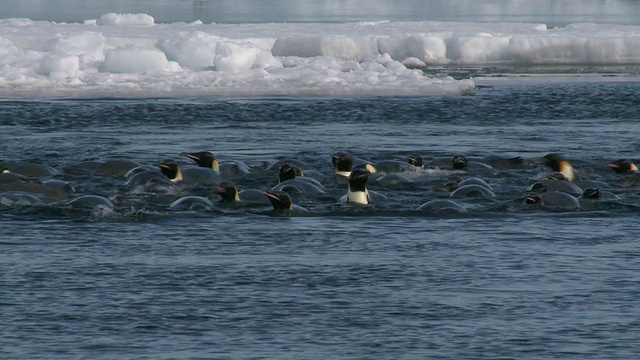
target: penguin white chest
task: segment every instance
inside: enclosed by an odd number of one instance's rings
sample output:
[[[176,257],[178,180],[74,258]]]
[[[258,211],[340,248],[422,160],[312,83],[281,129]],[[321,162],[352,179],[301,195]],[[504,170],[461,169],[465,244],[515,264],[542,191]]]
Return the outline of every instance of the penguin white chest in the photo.
[[[352,203],[365,204],[369,204],[369,195],[367,190],[365,188],[365,191],[353,191],[349,190],[347,194],[347,201]]]

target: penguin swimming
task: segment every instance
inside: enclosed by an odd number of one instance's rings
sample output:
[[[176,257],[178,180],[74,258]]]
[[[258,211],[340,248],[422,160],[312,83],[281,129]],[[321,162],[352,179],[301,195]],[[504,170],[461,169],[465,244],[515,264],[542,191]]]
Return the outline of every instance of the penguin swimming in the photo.
[[[316,180],[312,178],[307,178],[303,176],[297,176],[297,174],[302,174],[302,171],[296,167],[285,163],[280,168],[278,177],[279,183],[270,190],[275,191],[287,191],[290,195],[305,194],[317,194],[324,193],[324,186]]]
[[[101,162],[95,167],[94,173],[104,176],[115,177],[122,177],[126,175],[129,171],[142,165],[136,161],[127,159],[108,159]]]
[[[468,160],[466,156],[460,155],[455,155],[452,159],[451,164],[452,168],[456,170],[462,170],[468,167]]]
[[[386,200],[386,196],[373,191],[369,191],[366,186],[367,180],[369,176],[369,172],[367,170],[360,168],[355,168],[350,174],[348,180],[348,190],[347,194],[341,197],[340,201],[343,202],[361,204],[368,204]]]
[[[498,155],[489,155],[480,159],[480,162],[488,165],[495,169],[504,170],[522,168],[524,164],[523,158],[519,156],[513,157],[506,157]]]
[[[589,200],[595,200],[614,201],[621,200],[621,198],[613,193],[608,191],[604,191],[598,188],[586,188],[580,196],[580,199]]]
[[[201,152],[182,153],[179,155],[183,155],[193,160],[200,167],[211,169],[214,171],[219,172],[219,164],[216,157],[212,152],[208,151],[203,151]]]
[[[465,170],[469,169],[484,170],[489,170],[493,169],[491,166],[477,161],[470,161],[466,156],[462,155],[455,155],[451,161],[451,165],[452,169],[457,170]]]
[[[295,215],[299,215],[308,213],[308,210],[298,205],[294,205],[290,196],[287,192],[283,191],[267,191],[266,195],[272,206],[273,210],[277,214],[283,214],[288,216]]]
[[[551,210],[575,210],[580,208],[580,204],[577,198],[564,192],[552,191],[531,195],[525,197],[525,203],[532,205],[539,205]]]
[[[467,184],[469,185],[460,186],[450,194],[450,198],[493,198],[497,196],[490,190],[486,187],[482,185],[474,184]]]
[[[404,162],[393,160],[385,160],[366,165],[365,164],[365,168],[372,174],[381,173],[391,174],[389,173],[396,173],[407,172],[416,170],[416,166],[409,162]],[[411,158],[417,163],[422,163],[422,157],[417,158]]]
[[[253,189],[249,189],[238,191],[236,187],[233,183],[228,182],[224,182],[217,186],[216,191],[221,198],[222,202],[234,203],[253,204],[266,204],[270,202],[265,197],[265,192]]]
[[[417,154],[410,155],[408,158],[408,163],[416,169],[424,169],[424,162],[423,157],[419,154],[415,153]]]
[[[451,176],[446,184],[438,189],[443,191],[450,192],[454,191],[459,188],[468,185],[477,185],[482,186],[486,188],[490,191],[493,191],[492,187],[488,183],[482,179],[477,177],[471,177],[464,179],[458,176]]]
[[[17,173],[29,177],[50,177],[55,175],[59,172],[56,169],[48,165],[36,163],[29,162],[15,161],[9,161],[7,162],[0,162],[0,168],[8,171],[13,173]]]
[[[574,170],[570,163],[560,155],[555,153],[551,153],[541,157],[538,161],[548,167],[553,171],[562,173],[568,181],[574,181],[575,177]]]
[[[324,185],[319,181],[315,178],[306,176],[305,172],[296,166],[284,163],[279,169],[278,181],[283,182],[288,180],[295,179],[303,181],[310,183],[314,185],[324,191]]]
[[[174,191],[177,185],[161,172],[159,168],[153,166],[151,171],[141,167],[141,168],[132,175],[130,173],[125,185],[126,187],[131,188],[134,192],[155,193],[170,193]]]
[[[104,216],[114,214],[114,206],[112,202],[108,199],[101,196],[95,195],[83,195],[76,198],[61,204],[61,207],[67,209],[84,212],[90,212],[94,216]]]
[[[627,173],[630,172],[635,173],[633,172],[638,172],[638,168],[635,164],[630,161],[626,159],[619,159],[608,164],[608,167],[615,171],[616,173],[621,174]]]
[[[149,165],[141,165],[139,166],[131,169],[123,176],[127,179],[129,179],[139,173],[147,171],[152,171],[161,174],[161,168],[157,166]]]
[[[220,184],[221,179],[217,172],[212,168],[195,167],[182,169],[178,164],[178,163],[172,160],[164,160],[160,163],[161,172],[174,183],[181,182],[188,184]]]
[[[531,192],[542,193],[550,191],[554,191],[563,192],[569,194],[573,196],[579,196],[582,194],[583,190],[575,184],[571,182],[560,180],[541,180],[531,185],[527,190],[527,191]]]

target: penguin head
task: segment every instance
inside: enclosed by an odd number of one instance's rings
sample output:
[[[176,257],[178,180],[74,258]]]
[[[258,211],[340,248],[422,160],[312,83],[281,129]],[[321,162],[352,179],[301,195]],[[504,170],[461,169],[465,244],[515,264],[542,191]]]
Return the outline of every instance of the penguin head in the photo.
[[[539,195],[531,195],[525,197],[525,203],[528,204],[543,204],[543,201],[541,196]]]
[[[527,191],[537,193],[543,193],[547,191],[547,187],[542,183],[538,182],[533,184],[527,189]]]
[[[465,169],[468,165],[468,159],[463,155],[457,155],[453,157],[452,161],[452,165],[453,169],[460,170]]]
[[[599,188],[588,188],[583,191],[582,197],[585,198],[590,199],[594,199],[594,200],[602,198],[602,193]]]
[[[348,181],[349,189],[352,191],[366,191],[366,183],[370,172],[363,168],[354,168],[349,176]]]
[[[408,157],[408,163],[413,166],[420,168],[424,168],[424,164],[422,156],[419,154],[414,154]]]
[[[234,202],[239,201],[239,197],[237,189],[234,184],[228,182],[224,182],[219,184],[216,191],[221,197],[223,201],[230,202]]]
[[[198,166],[203,167],[210,168],[215,171],[219,171],[219,165],[216,156],[212,152],[208,151],[201,151],[203,152],[182,153],[186,156],[195,161]]]
[[[620,159],[608,164],[608,166],[612,169],[617,173],[621,174],[627,172],[638,172],[638,167],[630,161],[626,159]]]
[[[292,200],[290,196],[287,192],[283,191],[267,191],[266,194],[269,199],[274,210],[292,210],[293,206]]]
[[[332,163],[336,171],[341,171],[348,172],[352,170],[353,166],[353,157],[348,154],[339,152],[332,155]]]
[[[281,165],[279,169],[278,179],[280,183],[281,182],[292,179],[295,179],[296,176],[302,176],[303,174],[301,170],[295,166],[286,163],[282,165]]]
[[[552,171],[561,173],[565,176],[568,181],[574,181],[574,175],[573,168],[570,163],[559,154],[555,153],[551,153],[546,155],[539,159],[539,162],[550,168]]]
[[[183,180],[182,172],[177,162],[172,160],[168,159],[164,160],[160,163],[160,168],[162,173],[173,182],[179,182]]]

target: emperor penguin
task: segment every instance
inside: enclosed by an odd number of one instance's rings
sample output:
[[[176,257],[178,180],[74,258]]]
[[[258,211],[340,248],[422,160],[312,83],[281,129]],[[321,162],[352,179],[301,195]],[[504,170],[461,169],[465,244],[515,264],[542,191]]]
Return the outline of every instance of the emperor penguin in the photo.
[[[178,164],[178,163],[172,160],[163,160],[160,165],[161,171],[165,176],[175,183],[181,182],[189,184],[218,184],[221,182],[221,178],[215,170],[207,168],[195,167],[182,169]]]
[[[544,192],[544,193],[529,195],[525,197],[525,204],[538,205],[546,209],[555,210],[576,210],[580,208],[580,204],[577,198],[565,192],[554,191]]]
[[[217,186],[216,191],[221,198],[222,203],[223,202],[241,204],[266,204],[270,202],[265,197],[265,192],[259,190],[253,189],[247,189],[239,191],[233,183],[229,182],[223,182]]]
[[[366,186],[367,180],[370,174],[366,169],[360,168],[356,168],[351,171],[348,180],[348,192],[339,200],[342,202],[361,204],[368,204],[383,201],[387,199],[386,196],[373,191],[369,191]]]
[[[552,171],[561,173],[569,181],[574,181],[575,177],[574,170],[571,164],[563,157],[559,154],[555,153],[551,153],[542,157],[538,161],[553,170]]]
[[[198,166],[204,168],[210,168],[226,179],[234,179],[246,175],[250,173],[250,169],[247,165],[240,161],[230,160],[222,162],[218,161],[214,153],[210,151],[203,151],[199,152],[182,153],[182,155],[186,156],[195,161]]]
[[[273,210],[276,214],[280,215],[280,214],[289,216],[305,214],[309,212],[307,209],[297,205],[294,205],[292,200],[290,196],[287,192],[283,191],[267,191],[266,194],[273,208]]]
[[[416,153],[414,154],[409,156],[408,159],[408,163],[414,167],[416,169],[424,169],[424,162],[423,158],[421,154]]]
[[[298,168],[292,165],[285,163],[279,169],[278,179],[279,183],[271,189],[274,191],[286,191],[291,194],[317,194],[324,193],[324,186],[315,179],[302,176],[296,176],[299,174],[303,175],[303,172]]]
[[[608,168],[609,167],[617,173],[621,174],[629,172],[633,173],[637,173],[638,171],[638,167],[632,162],[626,159],[619,159],[608,164]]]

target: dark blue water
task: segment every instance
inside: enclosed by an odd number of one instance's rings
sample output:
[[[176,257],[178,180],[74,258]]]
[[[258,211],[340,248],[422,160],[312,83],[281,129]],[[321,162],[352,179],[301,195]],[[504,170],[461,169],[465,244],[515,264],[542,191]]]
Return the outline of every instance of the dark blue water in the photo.
[[[640,201],[637,185],[623,185],[631,176],[612,172],[605,164],[618,158],[638,159],[640,107],[638,82],[565,82],[542,84],[496,84],[462,97],[329,99],[29,101],[0,103],[1,158],[46,163],[59,170],[82,161],[119,157],[150,164],[172,157],[187,167],[190,161],[179,152],[211,149],[222,160],[242,160],[254,168],[253,176],[237,180],[239,187],[266,189],[275,184],[275,175],[265,167],[281,158],[297,159],[325,176],[326,195],[293,199],[311,211],[310,216],[273,216],[267,209],[171,212],[166,208],[178,194],[144,198],[122,189],[124,178],[63,172],[54,177],[72,183],[78,194],[96,194],[113,198],[117,215],[104,217],[60,211],[52,204],[36,208],[0,207],[0,358],[350,358],[505,358],[628,359],[640,357],[639,289],[640,249],[635,231]],[[362,208],[335,203],[346,190],[345,182],[333,177],[330,158],[335,151],[347,151],[370,160],[400,159],[419,151],[434,170],[423,173],[410,184],[386,187],[372,180],[369,187],[390,197],[387,203]],[[622,201],[573,211],[548,211],[521,203],[525,188],[548,171],[534,160],[548,152],[561,152],[571,161],[579,177],[606,184]],[[461,173],[481,177],[492,185],[497,196],[494,200],[460,199],[469,212],[458,215],[427,215],[414,210],[428,200],[448,195],[433,190],[449,178],[448,160],[457,153],[476,159],[492,154],[524,157],[522,168]]]

